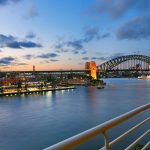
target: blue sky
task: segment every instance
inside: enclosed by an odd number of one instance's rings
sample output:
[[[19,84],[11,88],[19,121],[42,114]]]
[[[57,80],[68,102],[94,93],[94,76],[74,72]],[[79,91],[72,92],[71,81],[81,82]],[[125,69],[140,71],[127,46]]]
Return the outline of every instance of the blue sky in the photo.
[[[117,56],[131,54],[140,54],[149,55],[150,25],[150,1],[146,0],[72,0],[0,0],[0,70],[31,70],[33,65],[35,65],[37,70],[75,69],[80,69],[84,68],[84,62],[94,60],[99,64],[112,58]]]

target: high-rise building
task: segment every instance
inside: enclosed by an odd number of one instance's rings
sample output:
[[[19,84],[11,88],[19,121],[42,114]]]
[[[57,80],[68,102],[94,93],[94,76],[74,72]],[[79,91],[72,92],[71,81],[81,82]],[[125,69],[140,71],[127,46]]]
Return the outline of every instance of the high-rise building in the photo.
[[[35,66],[33,64],[33,71],[35,71]]]
[[[90,61],[92,62],[86,62],[85,64],[85,68],[86,70],[90,70],[90,75],[93,79],[97,79],[97,73],[96,62],[94,61]]]

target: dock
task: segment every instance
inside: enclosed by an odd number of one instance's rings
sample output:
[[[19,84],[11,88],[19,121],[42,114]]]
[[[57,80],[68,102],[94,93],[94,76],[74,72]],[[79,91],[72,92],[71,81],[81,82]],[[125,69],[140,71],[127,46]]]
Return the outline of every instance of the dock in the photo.
[[[65,90],[74,89],[77,87],[73,86],[68,86],[70,87],[63,87],[49,88],[41,89],[27,90],[16,91],[6,92],[0,93],[0,97],[3,96],[10,96],[25,95],[29,95],[37,93],[41,93],[50,91]]]

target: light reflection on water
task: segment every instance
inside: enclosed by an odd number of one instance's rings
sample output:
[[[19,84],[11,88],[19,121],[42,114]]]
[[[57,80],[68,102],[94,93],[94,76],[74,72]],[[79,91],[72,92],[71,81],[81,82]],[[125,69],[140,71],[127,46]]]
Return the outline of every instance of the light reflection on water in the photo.
[[[134,108],[149,102],[150,94],[150,81],[143,80],[125,79],[106,79],[107,85],[105,89],[100,90],[95,87],[79,87],[74,90],[66,90],[49,92],[41,94],[23,96],[9,97],[1,97],[0,100],[0,150],[39,150],[49,146],[71,136],[86,130],[114,117],[126,112]],[[103,143],[98,137],[91,142],[78,148],[82,150],[94,150],[99,148]],[[112,131],[111,135],[116,136],[124,129],[125,130],[129,124],[133,125],[133,122],[130,122],[126,125],[117,129],[118,132]],[[142,118],[146,117],[146,115],[139,117]]]

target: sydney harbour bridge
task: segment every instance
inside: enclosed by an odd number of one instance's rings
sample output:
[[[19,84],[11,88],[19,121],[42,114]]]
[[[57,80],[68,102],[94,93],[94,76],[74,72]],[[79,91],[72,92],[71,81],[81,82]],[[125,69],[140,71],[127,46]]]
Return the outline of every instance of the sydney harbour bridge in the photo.
[[[97,66],[97,68],[98,70],[103,72],[104,71],[131,71],[129,70],[134,71],[150,71],[150,58],[149,56],[141,55],[125,55],[127,56],[122,56],[115,58],[112,59],[102,64]]]
[[[150,57],[145,55],[128,55],[124,56],[120,56],[107,61],[101,64],[96,66],[96,70],[98,74],[114,72],[144,72],[145,74],[149,74],[150,72]],[[13,73],[18,74],[22,73],[27,74],[44,74],[61,75],[73,73],[78,74],[84,74],[91,71],[90,69],[84,69],[80,70],[52,70],[38,71],[34,70],[28,71],[4,71],[0,73],[9,73],[9,74]]]

